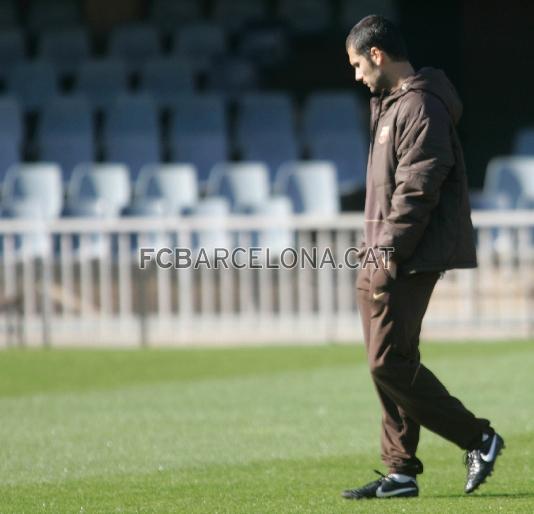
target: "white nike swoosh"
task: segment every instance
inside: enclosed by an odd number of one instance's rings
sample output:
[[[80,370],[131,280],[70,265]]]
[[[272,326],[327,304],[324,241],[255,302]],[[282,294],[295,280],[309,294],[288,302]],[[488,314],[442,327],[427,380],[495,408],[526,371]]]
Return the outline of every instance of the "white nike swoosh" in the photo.
[[[380,486],[376,491],[376,496],[380,498],[393,496],[407,492],[415,491],[417,489],[414,487],[408,487],[394,490],[386,492],[382,491],[382,486]]]
[[[483,460],[487,462],[491,462],[495,459],[495,455],[497,440],[497,436],[495,435],[494,434],[491,446],[489,452],[485,454],[481,452],[480,455]]]
[[[383,293],[373,293],[373,298],[374,300],[378,300],[379,299],[385,295],[385,292],[381,292]]]

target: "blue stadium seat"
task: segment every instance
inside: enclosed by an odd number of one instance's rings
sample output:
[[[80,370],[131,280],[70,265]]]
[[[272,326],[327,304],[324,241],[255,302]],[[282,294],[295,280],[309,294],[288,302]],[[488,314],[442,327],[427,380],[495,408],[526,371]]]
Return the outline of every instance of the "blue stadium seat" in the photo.
[[[67,183],[75,166],[80,163],[94,161],[95,145],[93,132],[92,113],[86,98],[82,96],[67,96],[56,98],[46,105],[43,109],[38,132],[38,143],[40,159],[59,163],[62,169],[63,181]]]
[[[173,215],[180,214],[183,210],[192,208],[198,201],[199,196],[197,178],[195,169],[192,165],[184,164],[164,164],[160,165],[148,165],[143,168],[135,184],[135,197],[139,199],[153,198],[162,200],[166,206],[166,212]]]
[[[335,132],[328,134],[322,134],[311,138],[309,142],[310,158],[316,160],[325,160],[332,161],[336,166],[338,174],[339,189],[342,194],[347,194],[359,190],[365,189],[367,158],[368,154],[366,137],[360,132],[355,131],[353,132]]]
[[[55,0],[51,2],[48,0],[34,0],[30,6],[27,23],[30,31],[36,32],[40,32],[47,29],[78,25],[81,21],[78,3],[70,0]]]
[[[201,17],[201,3],[196,0],[155,0],[152,2],[151,17],[152,22],[165,33],[169,33],[179,27],[185,25],[189,25]]]
[[[330,9],[330,2],[327,0],[285,0],[279,4],[279,13],[281,18],[288,23],[292,30],[295,34],[304,36],[309,35],[317,35],[323,32],[330,26],[332,15]]]
[[[293,209],[296,213],[333,216],[340,212],[339,195],[335,165],[327,161],[301,161],[283,164],[278,171],[274,187],[276,193],[289,196],[293,204]]]
[[[218,163],[211,171],[206,190],[207,194],[213,196],[219,196],[228,199],[233,212],[249,212],[254,207],[263,203],[268,199],[270,194],[269,173],[265,164],[254,162],[241,162],[239,163]]]
[[[266,6],[264,0],[215,0],[213,17],[216,22],[222,25],[232,32],[238,31],[244,28],[246,24],[256,20],[262,19],[266,17]]]
[[[208,70],[211,65],[213,57],[226,54],[227,50],[226,36],[223,28],[216,24],[205,22],[200,22],[184,26],[176,31],[174,37],[174,52],[185,56],[190,59],[196,70],[203,72]]]
[[[513,147],[513,154],[523,156],[534,156],[534,128],[523,128],[516,133],[514,138]]]
[[[126,69],[122,61],[112,58],[89,60],[82,63],[79,70],[78,81],[78,91],[86,96],[94,109],[107,109],[114,103],[118,95],[127,92],[127,76]]]
[[[67,191],[67,202],[70,208],[87,201],[89,203],[93,200],[100,200],[104,203],[106,216],[117,216],[129,204],[131,195],[131,188],[128,168],[124,164],[105,163],[101,164],[81,164],[76,167],[69,183]]]
[[[35,61],[25,61],[16,65],[8,80],[8,89],[10,93],[18,99],[22,108],[26,111],[35,111],[40,109],[52,98],[56,96],[58,92],[56,75],[53,67],[49,62],[41,60]]]
[[[303,117],[303,128],[305,140],[308,142],[311,138],[321,134],[325,134],[349,132],[356,132],[365,133],[367,129],[362,126],[362,117],[359,105],[354,94],[349,92],[322,92],[313,94],[308,97],[304,110]]]
[[[2,133],[0,136],[0,184],[8,170],[12,165],[19,164],[20,160],[20,144],[15,141],[11,136]]]
[[[80,27],[74,27],[72,28],[66,28],[50,30],[46,31],[41,37],[39,43],[39,55],[50,62],[53,63],[58,73],[70,75],[75,73],[80,63],[88,59],[90,55],[90,48],[89,39],[86,30]]]
[[[25,44],[23,32],[21,30],[13,28],[0,31],[0,79],[5,81],[17,64],[25,60]]]
[[[210,67],[208,71],[208,86],[211,90],[219,93],[223,95],[229,100],[237,100],[240,96],[257,88],[259,80],[255,66],[246,59],[233,56],[225,56],[215,60]]]
[[[276,171],[282,162],[298,160],[299,155],[298,146],[295,135],[292,106],[290,96],[277,93],[251,93],[244,96],[240,102],[239,117],[237,123],[237,144],[243,159],[250,161],[254,160],[266,162],[269,167],[270,173],[273,179]]]
[[[240,142],[241,159],[248,161],[260,161],[265,163],[268,167],[270,178],[270,182],[273,184],[277,169],[285,162],[298,160],[300,156],[299,147],[295,136],[293,132],[253,132],[244,135]]]
[[[126,25],[121,26],[113,30],[110,41],[110,55],[123,61],[127,68],[128,72],[135,72],[140,70],[145,63],[160,56],[160,46],[158,34],[155,28],[151,25],[139,24]]]
[[[289,52],[289,45],[287,32],[285,28],[282,24],[268,21],[251,24],[242,32],[239,39],[238,54],[260,66],[266,68],[278,66],[288,58]]]
[[[142,74],[142,82],[141,87],[142,91],[151,94],[160,108],[171,108],[176,101],[177,98],[185,94],[190,95],[194,92],[194,76],[192,67],[189,61],[185,58],[171,57],[165,57],[152,60],[145,64]]]
[[[175,103],[171,124],[170,143],[171,154],[173,161],[191,163],[196,167],[200,182],[207,180],[209,173],[215,163],[228,160],[227,124],[225,106],[221,97],[216,95],[200,95],[189,97],[183,97]]]
[[[1,97],[0,95],[0,134],[4,137],[8,137],[13,140],[19,145],[22,141],[23,134],[22,115],[18,102],[15,98],[7,96]]]
[[[135,181],[141,168],[147,164],[160,162],[161,158],[158,118],[158,113],[152,97],[148,95],[121,95],[108,112],[104,132],[104,137],[107,162],[124,162],[128,167]]]
[[[497,194],[503,194],[507,196],[512,207],[516,209],[520,198],[534,198],[534,157],[498,157],[491,160],[488,165],[484,182],[484,193],[489,196]]]

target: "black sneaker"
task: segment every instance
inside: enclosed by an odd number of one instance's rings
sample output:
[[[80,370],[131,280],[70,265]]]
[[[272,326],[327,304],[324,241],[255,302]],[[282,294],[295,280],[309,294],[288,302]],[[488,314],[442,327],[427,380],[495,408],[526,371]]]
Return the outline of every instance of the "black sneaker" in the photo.
[[[496,433],[485,441],[482,448],[466,452],[465,457],[465,462],[467,469],[467,479],[465,487],[465,492],[470,493],[476,490],[481,484],[485,482],[486,478],[491,475],[497,458],[505,446],[504,441],[501,436]]]
[[[384,475],[375,469],[375,472],[381,476],[381,478],[358,489],[346,490],[341,493],[343,498],[355,500],[377,498],[406,497],[417,497],[419,492],[417,483],[415,477],[407,482],[400,482],[396,480],[389,475]]]

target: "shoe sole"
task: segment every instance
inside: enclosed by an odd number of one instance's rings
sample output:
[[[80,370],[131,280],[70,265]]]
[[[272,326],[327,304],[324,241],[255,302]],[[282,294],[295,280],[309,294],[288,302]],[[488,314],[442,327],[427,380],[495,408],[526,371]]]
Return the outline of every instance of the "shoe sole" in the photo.
[[[504,441],[503,439],[502,441],[502,445],[499,449],[490,469],[488,473],[478,484],[468,491],[466,489],[465,494],[470,494],[478,489],[481,485],[485,483],[488,478],[492,475],[498,457],[502,454],[502,450],[506,448]]]
[[[387,500],[397,498],[419,497],[419,491],[414,492],[410,492],[400,493],[397,495],[393,495],[384,497],[372,496],[364,496],[358,497],[350,496],[346,496],[342,493],[341,495],[344,499],[349,500],[371,500],[375,499],[380,500]]]

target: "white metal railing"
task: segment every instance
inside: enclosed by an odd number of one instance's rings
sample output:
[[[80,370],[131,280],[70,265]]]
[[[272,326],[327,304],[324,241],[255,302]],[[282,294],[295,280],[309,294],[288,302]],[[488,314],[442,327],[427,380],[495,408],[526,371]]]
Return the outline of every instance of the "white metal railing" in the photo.
[[[204,236],[223,231],[231,244],[247,248],[282,233],[289,238],[294,248],[317,248],[320,254],[328,248],[338,264],[343,264],[345,250],[362,240],[363,218],[362,214],[343,214],[332,218],[299,216],[277,219],[253,216],[234,216],[220,219],[187,217],[181,218],[61,219],[48,223],[31,220],[0,220],[0,316],[0,343],[36,345],[173,345],[259,343],[333,342],[361,340],[362,334],[355,299],[355,270],[346,267],[333,269],[330,265],[317,269],[307,266],[302,269],[163,269],[151,261],[145,270],[139,269],[139,255],[134,246],[192,248]],[[473,221],[477,231],[479,269],[450,271],[439,281],[424,323],[423,337],[444,339],[528,337],[534,332],[534,211],[473,212]]]

